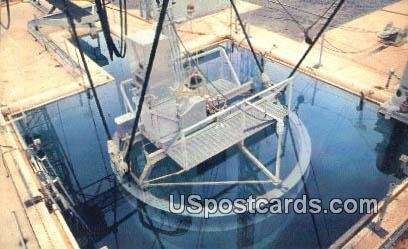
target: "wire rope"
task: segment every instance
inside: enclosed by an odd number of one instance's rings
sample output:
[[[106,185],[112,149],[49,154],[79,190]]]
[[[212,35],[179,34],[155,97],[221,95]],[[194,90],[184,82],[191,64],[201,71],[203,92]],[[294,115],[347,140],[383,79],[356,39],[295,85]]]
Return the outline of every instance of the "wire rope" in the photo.
[[[91,85],[91,88],[93,96],[94,96],[98,111],[101,118],[106,135],[109,140],[113,139],[112,138],[112,137],[109,130],[106,119],[104,115],[102,107],[100,103],[99,98],[96,91],[92,77],[88,67],[82,47],[79,40],[78,34],[76,30],[76,26],[74,22],[73,18],[67,6],[67,0],[64,0],[65,6],[65,7],[64,11],[67,17],[74,39],[75,42],[79,51],[80,55],[86,75],[90,85]]]
[[[128,147],[125,156],[125,160],[128,165],[128,169],[130,172],[130,163],[129,156],[138,126],[143,104],[145,97],[150,78],[151,73],[153,68],[153,64],[156,54],[157,49],[159,44],[160,35],[162,30],[169,3],[169,0],[163,0],[162,6],[161,8],[153,42],[149,57],[148,65],[147,66],[144,80],[138,105],[136,112],[134,123],[132,129]]]

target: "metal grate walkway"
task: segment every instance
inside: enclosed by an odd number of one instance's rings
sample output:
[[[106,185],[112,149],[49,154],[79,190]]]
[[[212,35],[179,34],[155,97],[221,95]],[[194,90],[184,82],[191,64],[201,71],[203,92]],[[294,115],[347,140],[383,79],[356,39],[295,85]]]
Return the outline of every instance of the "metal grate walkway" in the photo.
[[[288,113],[285,107],[272,101],[267,97],[256,102],[251,105],[246,105],[241,107],[236,111],[223,117],[219,117],[217,121],[212,123],[204,128],[193,133],[177,141],[169,147],[166,153],[184,169],[186,170],[190,169],[252,135],[273,123],[275,119],[270,116],[271,115],[283,120]]]

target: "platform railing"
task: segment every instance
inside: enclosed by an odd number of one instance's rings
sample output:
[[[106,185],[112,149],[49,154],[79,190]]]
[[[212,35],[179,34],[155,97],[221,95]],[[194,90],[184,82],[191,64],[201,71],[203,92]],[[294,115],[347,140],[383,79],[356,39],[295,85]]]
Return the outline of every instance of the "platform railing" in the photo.
[[[186,128],[180,130],[178,137],[174,140],[175,142],[179,141],[181,143],[183,156],[183,168],[188,165],[188,155],[187,141],[186,137],[195,132],[203,128],[212,123],[217,122],[221,125],[224,121],[224,117],[228,117],[237,111],[241,111],[241,121],[240,130],[236,130],[241,134],[242,139],[246,138],[245,137],[245,133],[247,128],[247,119],[248,113],[250,109],[254,109],[264,114],[269,117],[270,121],[275,120],[281,124],[282,122],[281,118],[277,116],[272,113],[269,113],[257,106],[255,100],[261,99],[265,100],[265,98],[270,99],[275,97],[278,93],[282,91],[288,86],[289,90],[288,105],[290,109],[291,96],[292,88],[288,85],[291,85],[293,78],[289,78],[260,92],[243,100],[238,103],[233,105],[210,116]],[[279,175],[279,169],[277,169],[277,175]],[[281,155],[281,150],[277,152]],[[279,143],[281,139],[279,135]],[[280,165],[280,161],[276,162]]]
[[[119,86],[120,90],[125,103],[126,112],[134,112],[134,109],[126,93],[125,86],[130,85],[133,81],[133,79],[128,79],[123,81],[119,84]]]
[[[293,78],[289,78],[285,80],[262,91],[243,100],[236,104],[231,105],[231,106],[212,115],[200,121],[195,124],[181,130],[179,134],[183,134],[186,136],[200,128],[209,124],[216,121],[221,117],[232,113],[237,110],[243,110],[249,106],[250,101],[256,100],[258,98],[266,97],[265,94],[270,94],[271,91],[277,94],[283,90],[287,86],[291,83],[292,79]],[[269,99],[277,95],[273,94],[268,96]]]
[[[197,54],[190,57],[191,60],[195,60],[217,52],[219,52],[221,56],[225,59],[232,74],[232,77],[237,86],[241,86],[241,83],[237,74],[226,52],[224,48],[222,47],[216,47],[216,48],[206,51],[202,53]]]
[[[240,122],[236,132],[241,134],[242,141],[245,137],[246,132],[248,119],[252,116],[257,116],[256,113],[260,113],[264,114],[263,116],[258,114],[259,118],[265,118],[265,120],[275,120],[281,123],[282,121],[281,117],[275,113],[270,113],[265,110],[259,105],[260,101],[267,101],[276,97],[278,94],[286,89],[288,90],[288,103],[287,105],[290,112],[291,102],[293,78],[289,78],[285,80],[269,87],[237,103],[233,104],[229,107],[214,114],[190,126],[180,130],[176,137],[173,140],[173,144],[179,142],[182,155],[182,160],[185,167],[188,165],[189,153],[189,148],[187,148],[187,138],[195,132],[200,130],[213,123],[219,123],[221,126],[230,117],[235,113],[240,116]],[[120,89],[125,98],[125,102],[129,110],[133,110],[129,100],[126,98],[124,86],[131,83],[131,80],[121,82]],[[280,170],[276,169],[275,175],[279,178]],[[280,165],[280,159],[278,159],[277,164]],[[122,141],[127,145],[126,140]],[[278,154],[281,154],[281,151],[277,151]],[[252,111],[252,114],[248,113]],[[246,116],[251,115],[250,117]]]

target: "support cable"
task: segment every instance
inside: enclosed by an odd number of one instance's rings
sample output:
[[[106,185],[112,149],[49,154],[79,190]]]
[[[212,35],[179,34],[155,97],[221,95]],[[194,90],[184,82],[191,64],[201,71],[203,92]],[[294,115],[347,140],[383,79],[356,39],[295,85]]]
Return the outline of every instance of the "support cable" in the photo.
[[[0,23],[1,27],[2,27],[6,30],[8,30],[10,26],[11,20],[10,4],[10,0],[5,0],[6,5],[7,19],[7,25],[4,25],[1,21],[1,20],[0,18]],[[0,12],[0,16],[1,18],[1,13]],[[1,7],[0,5],[0,9],[1,11]],[[1,4],[1,0],[0,2]]]
[[[132,129],[128,147],[125,156],[125,161],[128,165],[128,171],[130,171],[129,155],[132,147],[133,142],[135,138],[135,134],[138,126],[141,113],[143,104],[145,97],[151,74],[155,57],[159,42],[160,36],[163,26],[169,2],[169,0],[163,0],[162,6],[159,17],[151,50],[144,80],[142,87],[141,94],[136,112],[134,123]]]
[[[328,39],[324,38],[324,41],[330,46],[324,46],[325,48],[329,50],[337,53],[350,54],[355,54],[364,53],[374,49],[378,46],[378,43],[375,44],[375,45],[358,50],[345,50],[336,46],[331,42]]]
[[[87,201],[84,193],[82,189],[78,178],[70,159],[71,159],[67,138],[61,113],[59,102],[56,102],[58,114],[59,121],[61,124],[61,128],[64,141],[66,150],[61,141],[56,143],[60,145],[63,156],[64,157],[66,161],[66,165],[68,166],[68,171],[65,173],[67,174],[66,179],[64,176],[63,182],[69,185],[70,188],[77,194],[78,194],[82,197],[83,201]],[[78,189],[77,190],[73,187],[71,182],[70,179],[70,175],[72,176]],[[74,197],[78,203],[78,200],[76,195],[74,195]],[[62,171],[66,171],[63,168]]]
[[[306,30],[305,28],[291,13],[279,0],[276,0],[276,1],[281,7],[284,11],[290,18],[299,28],[300,30],[304,32],[304,34],[306,34]]]
[[[338,0],[334,0],[331,4],[323,13],[324,14],[319,15],[319,16],[306,30],[307,32],[317,24],[320,20],[324,18],[325,19],[327,19],[326,15],[329,11],[334,6],[337,1]]]
[[[316,218],[313,213],[310,213],[312,221],[313,228],[315,233],[318,246],[319,249],[323,249],[322,241],[319,234],[319,230],[317,224]],[[310,193],[306,183],[306,179],[305,179],[304,175],[299,163],[295,164],[298,166],[300,173],[303,186],[304,189],[307,202],[309,202],[310,198]],[[298,162],[299,162],[299,156],[298,151],[295,140],[293,136],[293,133],[292,128],[290,122],[288,124],[289,133],[291,138],[295,156]]]
[[[338,0],[334,0],[330,6],[325,10],[323,14],[314,21],[305,31],[305,40],[309,45],[312,41],[309,35],[309,31],[324,17],[326,16],[326,15],[329,11],[334,6],[337,1]]]
[[[124,58],[126,54],[126,48],[125,35],[127,35],[127,0],[119,0],[120,27],[121,31],[120,38],[120,49],[117,48],[112,38],[108,19],[106,9],[106,5],[105,0],[95,0],[95,4],[99,18],[101,23],[101,27],[103,32],[108,49],[111,60],[113,59],[113,54],[120,58]]]
[[[268,0],[268,3],[279,4],[282,8],[282,6],[287,7],[306,14],[313,15],[317,17],[319,17],[327,19],[327,18],[319,14],[311,12],[308,11],[297,7],[292,5],[290,5],[283,3],[279,2],[276,0]],[[266,8],[273,9],[273,7],[270,7],[270,5]]]
[[[285,6],[288,6],[284,4],[282,4],[279,0],[275,0],[277,1],[272,3],[278,3],[284,11],[290,18],[299,28],[304,34],[305,39],[306,43],[311,44],[312,42],[312,40],[309,35],[309,31],[323,18],[327,18],[325,16],[328,12],[335,4],[337,1],[338,0],[334,0],[326,10],[321,15],[317,15],[318,17],[309,27],[305,28],[300,22],[300,21],[295,18]]]
[[[318,33],[295,67],[290,74],[288,78],[292,77],[296,72],[300,66],[317,41],[323,33],[335,16],[342,6],[344,4],[345,0],[340,0],[338,4],[332,13]],[[322,242],[319,235],[318,230],[317,223],[315,218],[313,214],[311,214],[312,222],[316,236],[319,248],[322,248]],[[306,180],[302,173],[302,179],[303,185],[307,199],[310,199],[310,194],[307,187]],[[292,133],[290,124],[289,122],[289,127],[296,158],[299,160],[299,157],[297,153],[296,145],[294,142],[293,134]],[[311,165],[312,172],[314,173],[313,165]],[[327,227],[325,225],[326,231],[328,234]],[[320,192],[319,190],[319,194],[320,196]]]
[[[103,153],[103,148],[101,139],[99,135],[95,118],[94,111],[93,113],[91,102],[89,98],[87,98],[87,101],[89,110],[89,114],[91,115],[93,127],[95,132],[95,134],[99,149],[100,154],[101,152],[101,157],[106,174],[107,175],[109,175],[108,165],[105,163],[109,160],[106,160],[105,155],[104,151]]]
[[[261,64],[258,59],[252,44],[250,40],[248,35],[241,18],[239,14],[238,10],[234,2],[234,0],[230,0],[232,7],[237,18],[244,35],[250,48],[250,49],[255,61],[258,68],[262,75],[263,72],[264,74],[264,69],[263,69]]]
[[[309,53],[312,49],[320,37],[324,32],[325,30],[329,25],[335,16],[342,6],[344,4],[345,0],[340,0],[338,4],[325,23],[313,40],[311,44],[309,46],[307,50],[306,50],[301,58],[293,69],[288,78],[292,77],[296,72]]]
[[[112,138],[103,111],[96,91],[93,80],[88,67],[78,36],[73,18],[66,4],[67,0],[64,1],[65,7],[64,11],[66,15],[71,28],[74,39],[79,51],[80,55],[84,68],[86,74],[89,82],[90,83],[92,92],[95,98],[95,100],[99,114],[101,118],[106,135],[109,140],[113,139]]]

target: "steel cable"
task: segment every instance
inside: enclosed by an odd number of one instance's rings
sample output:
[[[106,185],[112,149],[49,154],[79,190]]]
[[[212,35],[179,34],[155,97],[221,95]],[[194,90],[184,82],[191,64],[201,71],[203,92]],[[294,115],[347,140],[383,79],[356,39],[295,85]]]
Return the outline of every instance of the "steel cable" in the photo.
[[[95,88],[94,83],[87,64],[82,47],[80,43],[75,24],[72,16],[67,5],[66,6],[67,1],[64,1],[65,5],[65,7],[64,11],[67,17],[74,39],[75,42],[79,51],[83,66],[89,82],[96,103],[99,114],[101,118],[106,135],[109,140],[113,139],[112,138],[108,127],[107,122],[105,117]]]
[[[168,5],[169,5],[169,0],[163,0],[162,6],[159,17],[152,46],[149,57],[149,59],[144,80],[138,105],[136,112],[134,123],[132,129],[128,147],[125,156],[125,160],[128,165],[128,169],[130,172],[130,167],[129,156],[135,136],[136,131],[138,127],[139,121],[141,114],[142,108],[146,93],[150,78],[151,73],[153,68],[153,63],[155,59],[156,53],[159,43],[160,36],[164,23]]]

